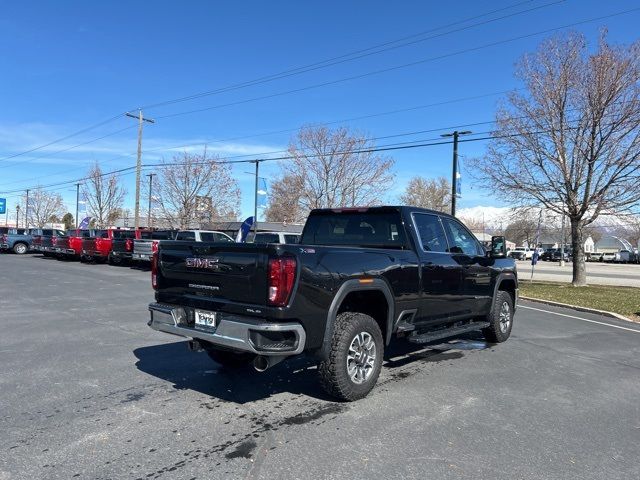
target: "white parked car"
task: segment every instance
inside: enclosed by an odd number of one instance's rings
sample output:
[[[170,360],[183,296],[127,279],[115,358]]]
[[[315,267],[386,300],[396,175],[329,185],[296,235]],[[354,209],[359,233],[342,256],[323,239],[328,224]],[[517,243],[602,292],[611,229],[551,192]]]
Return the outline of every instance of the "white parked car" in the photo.
[[[515,249],[511,251],[511,256],[515,256],[512,254],[516,252],[520,252],[521,253],[516,253],[515,257],[516,256],[522,255],[523,256],[525,260],[529,260],[532,258],[534,250],[527,247],[516,247]]]
[[[602,254],[602,261],[605,262],[614,262],[616,261],[617,253],[615,252],[607,252]]]
[[[229,242],[233,243],[235,241],[230,236],[222,232],[217,231],[195,230],[180,230],[176,235],[175,240],[181,240],[201,242]]]
[[[296,233],[282,232],[257,232],[253,238],[248,241],[255,243],[275,243],[286,244],[299,243],[300,237],[301,235]]]

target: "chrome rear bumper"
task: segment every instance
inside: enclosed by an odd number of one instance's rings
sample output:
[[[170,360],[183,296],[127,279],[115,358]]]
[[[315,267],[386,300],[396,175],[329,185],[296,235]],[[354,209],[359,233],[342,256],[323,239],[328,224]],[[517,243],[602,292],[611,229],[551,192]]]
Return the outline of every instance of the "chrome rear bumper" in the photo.
[[[151,318],[147,325],[156,330],[184,337],[203,340],[220,347],[262,355],[285,356],[300,354],[305,349],[306,335],[304,328],[298,323],[266,323],[257,319],[228,314],[220,313],[217,327],[211,332],[194,328],[186,323],[187,313],[183,307],[165,304],[151,303],[149,309]],[[251,333],[269,332],[287,333],[295,335],[295,341],[290,349],[284,350],[273,350],[257,347],[251,339]]]

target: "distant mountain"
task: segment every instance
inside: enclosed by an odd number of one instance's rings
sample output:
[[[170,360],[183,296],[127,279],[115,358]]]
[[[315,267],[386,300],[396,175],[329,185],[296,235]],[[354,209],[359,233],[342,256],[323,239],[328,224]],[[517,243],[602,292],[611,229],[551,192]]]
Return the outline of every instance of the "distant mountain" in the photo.
[[[525,217],[537,222],[540,217],[540,209],[528,209],[504,207],[477,206],[473,207],[459,209],[456,214],[457,217],[474,221],[480,223],[484,223],[486,230],[502,230],[510,223],[520,218]],[[618,215],[610,213],[600,214],[593,226],[600,228],[605,232],[615,231],[621,228],[627,227],[633,222],[640,222],[640,217],[627,214]],[[541,222],[544,227],[561,227],[561,217],[557,214],[547,209],[542,209],[542,215]]]

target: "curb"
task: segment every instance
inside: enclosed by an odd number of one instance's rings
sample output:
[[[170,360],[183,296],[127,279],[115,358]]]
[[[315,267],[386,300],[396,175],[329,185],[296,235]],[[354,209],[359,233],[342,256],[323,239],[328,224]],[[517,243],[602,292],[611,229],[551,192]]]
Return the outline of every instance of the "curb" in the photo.
[[[637,324],[634,320],[617,313],[584,307],[568,304],[547,300],[523,296],[519,296],[519,299],[529,301],[555,306],[567,308],[582,312],[588,313],[592,313],[601,315]]]

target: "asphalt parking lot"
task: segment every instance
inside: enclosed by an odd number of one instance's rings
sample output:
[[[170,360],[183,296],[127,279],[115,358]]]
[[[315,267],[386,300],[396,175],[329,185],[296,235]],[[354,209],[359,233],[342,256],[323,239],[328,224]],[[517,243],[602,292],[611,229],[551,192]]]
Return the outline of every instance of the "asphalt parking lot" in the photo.
[[[640,325],[524,302],[516,315],[512,338],[502,346],[487,345],[478,335],[422,350],[395,344],[375,390],[366,399],[353,403],[336,403],[324,395],[316,383],[314,367],[303,358],[287,361],[262,374],[247,370],[241,373],[224,372],[204,354],[188,353],[184,339],[173,338],[147,328],[147,304],[152,298],[148,272],[119,267],[62,262],[33,255],[0,255],[2,282],[0,289],[0,479],[129,479],[306,478],[571,479],[640,479]]]

